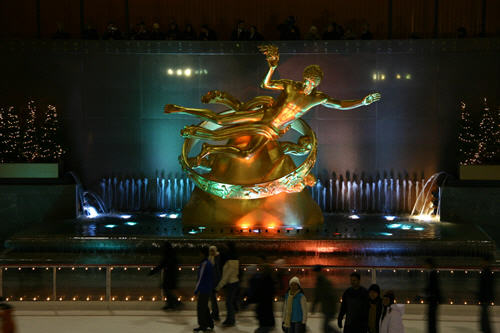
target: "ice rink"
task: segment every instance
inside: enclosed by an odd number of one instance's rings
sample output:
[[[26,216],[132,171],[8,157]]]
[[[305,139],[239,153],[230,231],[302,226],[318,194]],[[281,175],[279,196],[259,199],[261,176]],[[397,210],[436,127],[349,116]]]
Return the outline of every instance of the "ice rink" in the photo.
[[[191,332],[196,326],[196,312],[190,309],[176,312],[165,312],[155,309],[153,305],[137,304],[136,310],[134,304],[130,303],[123,305],[114,304],[112,308],[102,303],[98,306],[84,304],[79,308],[75,303],[68,306],[52,306],[39,303],[41,305],[29,304],[24,304],[17,307],[15,318],[19,333],[29,332],[34,333],[38,332],[69,333],[81,333],[85,332],[102,333],[117,332],[121,333],[144,332],[152,333],[159,332],[175,332],[184,333]],[[480,332],[477,320],[477,312],[479,308],[475,306],[445,306],[440,317],[440,332],[444,333],[467,332]],[[257,325],[252,311],[245,311],[237,314],[237,326],[232,328],[222,328],[218,323],[215,328],[215,332],[240,333],[253,333]],[[423,313],[425,306],[412,305],[404,318],[405,332],[409,333],[426,332]],[[309,317],[308,324],[309,332],[320,332],[321,317],[318,313]],[[494,331],[500,332],[500,318],[495,306]],[[276,313],[276,322],[281,324],[281,313]],[[279,327],[274,331],[281,332],[281,328]],[[156,309],[159,304],[155,304]]]

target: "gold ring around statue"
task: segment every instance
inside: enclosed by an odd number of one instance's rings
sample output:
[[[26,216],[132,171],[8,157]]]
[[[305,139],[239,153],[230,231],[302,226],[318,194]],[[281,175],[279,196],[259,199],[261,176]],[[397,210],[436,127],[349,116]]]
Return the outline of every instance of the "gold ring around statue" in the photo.
[[[305,180],[316,162],[317,152],[317,139],[315,133],[305,121],[300,118],[291,124],[291,129],[311,138],[311,148],[306,158],[296,169],[284,176],[266,182],[255,184],[231,184],[219,182],[207,178],[195,171],[189,162],[188,156],[192,148],[200,139],[192,138],[186,138],[183,144],[182,151],[179,160],[182,168],[197,186],[201,189],[207,192],[225,199],[255,199],[269,197],[283,192],[292,193],[301,191],[306,187]],[[197,126],[212,130],[220,128],[220,125],[207,121],[203,121]]]

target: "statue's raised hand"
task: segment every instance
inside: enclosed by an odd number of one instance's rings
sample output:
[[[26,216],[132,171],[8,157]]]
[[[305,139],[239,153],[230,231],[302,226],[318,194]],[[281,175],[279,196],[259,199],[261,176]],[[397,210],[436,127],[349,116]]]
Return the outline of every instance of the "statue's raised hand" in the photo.
[[[278,65],[279,59],[279,54],[278,47],[273,45],[260,45],[258,47],[261,53],[263,53],[266,57],[266,59],[270,67],[275,67]]]
[[[368,105],[373,103],[381,99],[381,94],[379,93],[372,93],[374,94],[370,94],[365,97],[362,102],[363,102],[364,105]]]

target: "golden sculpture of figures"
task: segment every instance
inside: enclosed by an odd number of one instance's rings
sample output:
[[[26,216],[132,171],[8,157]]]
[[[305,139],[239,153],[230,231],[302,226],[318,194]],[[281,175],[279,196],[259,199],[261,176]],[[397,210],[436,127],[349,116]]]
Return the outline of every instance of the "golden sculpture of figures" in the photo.
[[[269,70],[260,87],[272,90],[281,91],[281,93],[275,100],[269,97],[258,97],[246,103],[241,102],[227,93],[219,91],[211,91],[201,98],[203,103],[217,103],[229,106],[234,112],[226,114],[219,114],[207,109],[188,108],[170,104],[166,105],[164,109],[164,113],[172,113],[176,112],[190,114],[222,126],[214,131],[198,126],[188,126],[180,132],[184,137],[215,141],[221,141],[247,135],[257,137],[245,148],[234,145],[215,145],[203,144],[201,152],[193,162],[193,167],[201,165],[204,159],[213,154],[225,154],[238,158],[250,158],[271,140],[276,140],[282,135],[287,132],[291,124],[312,108],[319,105],[340,110],[347,110],[370,104],[377,101],[382,97],[379,93],[371,94],[360,100],[340,100],[332,98],[316,89],[323,78],[323,73],[319,65],[311,65],[305,68],[302,82],[298,82],[284,79],[280,80],[271,80],[272,76],[277,67],[279,56],[277,47],[270,45],[259,46],[269,65]],[[295,147],[291,150],[301,149]]]

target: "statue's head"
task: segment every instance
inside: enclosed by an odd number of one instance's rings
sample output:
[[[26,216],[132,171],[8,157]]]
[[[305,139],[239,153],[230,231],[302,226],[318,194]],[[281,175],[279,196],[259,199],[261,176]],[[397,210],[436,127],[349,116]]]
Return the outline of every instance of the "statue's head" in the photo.
[[[319,85],[323,77],[323,73],[319,65],[309,65],[304,69],[303,76],[303,80],[304,92],[307,96],[308,95]]]

